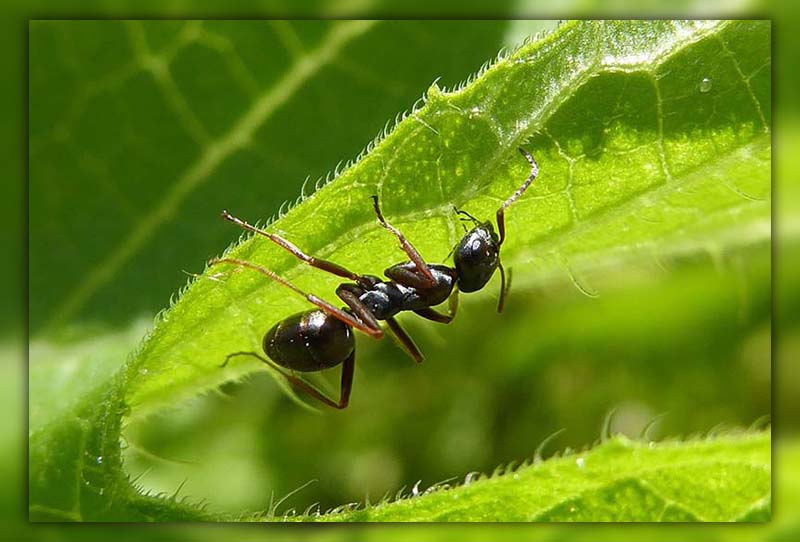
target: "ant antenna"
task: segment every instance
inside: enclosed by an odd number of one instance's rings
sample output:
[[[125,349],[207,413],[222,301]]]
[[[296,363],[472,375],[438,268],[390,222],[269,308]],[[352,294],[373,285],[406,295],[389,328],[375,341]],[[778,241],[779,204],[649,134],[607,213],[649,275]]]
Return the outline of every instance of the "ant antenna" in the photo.
[[[526,180],[501,206],[497,211],[496,218],[498,227],[499,239],[498,245],[502,245],[505,236],[504,215],[504,211],[519,198],[536,178],[538,174],[538,166],[534,158],[528,151],[521,147],[517,149],[527,160],[531,167],[531,172]]]

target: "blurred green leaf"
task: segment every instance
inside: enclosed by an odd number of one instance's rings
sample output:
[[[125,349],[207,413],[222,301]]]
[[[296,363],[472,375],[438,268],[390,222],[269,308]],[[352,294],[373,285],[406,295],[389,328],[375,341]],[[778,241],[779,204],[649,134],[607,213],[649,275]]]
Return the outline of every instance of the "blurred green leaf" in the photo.
[[[73,324],[127,325],[131,316],[154,315],[188,278],[183,271],[196,271],[231,240],[231,230],[217,218],[222,203],[248,216],[265,216],[299,195],[304,179],[311,179],[305,193],[339,161],[355,156],[388,121],[415,101],[436,77],[449,86],[460,81],[501,47],[506,21],[224,21],[49,21],[30,23],[30,331],[41,336]]]
[[[509,239],[504,248],[504,261],[515,266],[515,286],[542,285],[567,274],[583,291],[582,274],[616,264],[709,251],[717,254],[769,238],[769,23],[661,23],[568,23],[541,42],[529,45],[501,60],[469,86],[449,93],[432,86],[425,105],[417,109],[360,161],[271,226],[313,254],[339,261],[361,272],[376,273],[402,256],[386,233],[375,226],[367,197],[380,193],[387,217],[403,230],[430,261],[443,260],[460,233],[449,206],[454,203],[481,217],[490,215],[527,174],[524,162],[513,151],[522,142],[538,157],[542,173],[537,183],[508,214]],[[65,400],[65,409],[44,405],[31,424],[31,510],[38,519],[155,519],[206,518],[208,514],[177,499],[142,498],[123,474],[119,443],[122,416],[142,417],[261,367],[247,363],[221,371],[217,366],[231,350],[257,349],[264,329],[284,316],[307,306],[253,273],[225,274],[218,278],[207,274],[187,289],[122,371],[108,381],[103,366],[94,375],[84,368],[66,389],[81,394],[79,401]],[[126,282],[114,273],[169,218],[194,182],[190,174],[162,201],[140,202],[157,221],[133,230],[119,250],[90,270],[73,300],[86,296],[80,288],[99,288],[108,280]],[[308,290],[330,293],[336,281],[302,267],[262,240],[246,240],[231,253],[271,268]],[[223,147],[208,146],[195,163],[226,179],[253,177],[214,154],[237,147],[251,132],[246,122],[222,134]],[[320,40],[346,39],[349,32],[369,32],[358,23],[335,23]],[[51,316],[56,322],[81,309],[66,297]],[[221,203],[218,196],[191,209],[228,206],[239,214],[234,196]],[[32,389],[48,390],[44,368],[31,372]],[[74,268],[70,279],[97,262],[95,257]],[[174,163],[162,156],[159,169]],[[119,309],[109,302],[101,311]]]

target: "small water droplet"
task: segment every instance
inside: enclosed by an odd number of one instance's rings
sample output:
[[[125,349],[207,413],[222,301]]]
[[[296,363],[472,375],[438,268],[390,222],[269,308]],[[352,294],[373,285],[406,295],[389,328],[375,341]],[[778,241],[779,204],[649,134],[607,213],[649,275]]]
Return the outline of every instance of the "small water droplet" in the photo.
[[[143,368],[139,370],[140,375],[147,375],[149,371],[145,368]]]
[[[469,118],[471,119],[481,114],[481,110],[479,107],[475,106],[476,107],[472,107],[469,111]]]
[[[585,467],[585,458],[581,457],[580,457],[576,459],[576,464],[579,469],[584,469]]]
[[[97,456],[95,459],[96,463],[98,464],[102,464],[103,460],[103,457],[101,456]]]
[[[706,93],[710,91],[712,87],[712,82],[711,78],[707,77],[706,77],[704,78],[703,78],[699,85],[699,89],[701,93]]]

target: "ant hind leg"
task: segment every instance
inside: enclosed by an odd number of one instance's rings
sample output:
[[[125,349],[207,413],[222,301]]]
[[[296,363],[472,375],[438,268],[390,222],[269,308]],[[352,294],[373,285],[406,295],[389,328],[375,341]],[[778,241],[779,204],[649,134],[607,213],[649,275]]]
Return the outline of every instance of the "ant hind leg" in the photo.
[[[334,401],[314,386],[307,382],[281,369],[277,369],[287,380],[294,388],[307,394],[315,398],[321,402],[333,408],[341,410],[348,406],[351,392],[354,372],[355,351],[343,362],[342,367],[340,389],[340,397],[338,401]]]
[[[340,388],[340,397],[338,401],[335,401],[311,384],[285,370],[272,361],[254,352],[246,352],[242,351],[233,353],[228,355],[221,367],[225,367],[231,358],[239,356],[249,356],[257,358],[279,373],[285,378],[294,389],[301,391],[327,405],[340,410],[348,406],[353,381],[354,371],[355,352],[351,353],[343,363],[342,368]]]
[[[261,266],[242,260],[234,258],[223,258],[219,259],[212,259],[209,263],[210,266],[226,263],[232,264],[240,267],[252,269],[264,275],[290,289],[302,296],[308,301],[318,307],[324,312],[338,319],[346,324],[367,334],[377,339],[383,337],[383,330],[378,324],[360,319],[334,306],[313,294],[308,294],[299,288],[270,270]]]
[[[252,225],[232,215],[225,210],[222,210],[222,217],[226,220],[238,226],[243,229],[257,234],[267,238],[310,266],[327,272],[340,277],[358,281],[361,276],[340,265],[330,261],[317,258],[306,254],[292,243],[278,235],[267,232]]]
[[[227,355],[224,362],[220,366],[221,369],[227,366],[231,358],[242,356],[249,356],[254,357],[267,364],[272,365],[272,361],[254,352],[243,351],[239,351]]]

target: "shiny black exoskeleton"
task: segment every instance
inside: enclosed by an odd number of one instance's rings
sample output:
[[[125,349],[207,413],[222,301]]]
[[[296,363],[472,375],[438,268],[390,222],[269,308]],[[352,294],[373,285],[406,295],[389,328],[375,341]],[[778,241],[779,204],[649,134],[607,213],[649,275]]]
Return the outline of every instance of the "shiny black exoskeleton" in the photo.
[[[263,337],[262,347],[267,356],[283,367],[302,372],[313,372],[334,367],[340,364],[353,353],[355,346],[354,336],[351,327],[337,318],[329,315],[320,310],[311,310],[294,314],[275,324]]]
[[[419,363],[423,360],[422,354],[394,317],[401,311],[412,311],[425,318],[442,323],[449,323],[455,315],[459,291],[467,293],[481,290],[499,268],[501,275],[501,288],[498,312],[502,312],[508,286],[500,257],[500,249],[505,237],[504,210],[522,195],[538,174],[538,167],[531,154],[520,148],[532,169],[525,182],[501,206],[496,213],[497,233],[490,221],[480,222],[464,211],[455,210],[475,224],[458,243],[453,252],[454,267],[427,263],[400,231],[386,221],[381,212],[377,196],[372,196],[374,209],[380,224],[397,238],[409,261],[394,265],[383,271],[388,281],[372,275],[359,275],[335,263],[308,256],[293,244],[279,236],[257,228],[223,211],[223,217],[244,229],[266,237],[309,265],[350,280],[337,286],[336,294],[347,306],[338,308],[312,294],[306,293],[268,269],[246,261],[232,258],[215,259],[210,264],[228,263],[255,270],[302,295],[317,308],[292,315],[277,323],[265,334],[262,347],[268,359],[254,352],[236,352],[228,355],[223,366],[233,357],[244,355],[256,357],[281,373],[292,385],[330,406],[341,409],[348,405],[354,372],[355,344],[352,330],[357,329],[375,338],[382,338],[384,330],[379,321],[384,321],[410,356]],[[312,372],[334,367],[343,364],[339,400],[335,402],[309,383],[286,371]],[[449,299],[449,314],[440,313],[431,308]]]
[[[385,276],[391,280],[385,281],[375,276],[365,275],[360,283],[352,284],[344,283],[337,288],[337,294],[341,297],[344,292],[353,293],[377,320],[385,320],[402,311],[415,311],[438,305],[449,298],[457,279],[455,270],[443,265],[427,265],[434,279],[433,286],[420,281],[416,284],[416,266],[412,261],[390,267],[384,271]]]
[[[499,254],[500,250],[499,238],[495,233],[491,222],[486,222],[477,226],[465,234],[455,249],[453,257],[455,266],[458,276],[458,287],[461,292],[470,293],[482,289],[491,278],[500,264]]]

